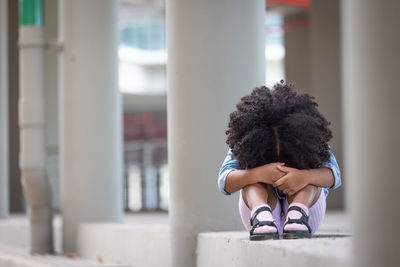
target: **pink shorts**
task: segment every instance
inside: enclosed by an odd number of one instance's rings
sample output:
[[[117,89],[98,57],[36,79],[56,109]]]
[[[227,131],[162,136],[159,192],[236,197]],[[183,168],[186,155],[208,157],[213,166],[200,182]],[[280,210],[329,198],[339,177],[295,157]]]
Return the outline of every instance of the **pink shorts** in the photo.
[[[309,224],[312,230],[312,233],[314,233],[318,230],[322,223],[325,214],[326,206],[326,198],[322,189],[320,195],[317,201],[313,206],[309,208],[310,219]],[[279,234],[282,235],[284,223],[286,221],[286,217],[288,206],[289,205],[287,199],[284,200],[283,205],[283,209],[281,209],[281,205],[279,199],[278,200],[275,208],[272,212],[273,217],[277,226]],[[250,231],[251,227],[249,222],[250,218],[251,210],[247,206],[244,201],[242,197],[242,192],[240,192],[239,203],[239,210],[240,214],[243,224],[248,231]]]

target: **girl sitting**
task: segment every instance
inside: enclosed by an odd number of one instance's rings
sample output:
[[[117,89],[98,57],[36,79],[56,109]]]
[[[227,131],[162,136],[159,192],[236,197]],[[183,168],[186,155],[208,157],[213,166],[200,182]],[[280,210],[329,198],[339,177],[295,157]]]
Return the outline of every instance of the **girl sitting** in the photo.
[[[317,104],[309,94],[299,94],[294,91],[292,85],[283,84],[282,81],[271,90],[266,87],[257,88],[249,95],[243,97],[237,105],[237,109],[230,114],[229,128],[226,132],[229,150],[220,170],[218,181],[220,190],[227,195],[240,190],[239,207],[240,216],[245,227],[250,233],[250,240],[278,239],[281,234],[285,238],[310,238],[315,231],[321,226],[325,212],[328,189],[338,188],[341,184],[340,171],[335,158],[330,149],[328,142],[332,137],[328,122],[317,109]]]

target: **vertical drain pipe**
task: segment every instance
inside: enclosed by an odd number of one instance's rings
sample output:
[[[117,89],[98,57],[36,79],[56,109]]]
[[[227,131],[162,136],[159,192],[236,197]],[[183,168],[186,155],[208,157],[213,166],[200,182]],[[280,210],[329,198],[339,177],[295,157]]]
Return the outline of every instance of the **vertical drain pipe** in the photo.
[[[52,215],[51,191],[45,164],[44,125],[44,89],[43,66],[43,52],[45,44],[43,37],[44,13],[44,0],[20,0],[20,38],[19,42],[20,52],[20,90],[19,109],[20,137],[21,147],[19,159],[22,177],[22,182],[25,196],[27,200],[30,226],[30,253],[53,253]]]

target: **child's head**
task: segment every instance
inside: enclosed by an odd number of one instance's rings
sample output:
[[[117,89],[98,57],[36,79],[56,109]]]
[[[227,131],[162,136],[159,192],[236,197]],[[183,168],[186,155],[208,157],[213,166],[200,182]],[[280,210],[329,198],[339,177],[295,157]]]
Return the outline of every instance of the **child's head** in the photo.
[[[328,142],[332,137],[328,122],[317,109],[317,104],[312,96],[305,94],[299,94],[295,92],[292,85],[283,84],[283,80],[280,84],[276,84],[271,91],[266,87],[255,88],[252,93],[241,98],[236,110],[230,114],[229,127],[227,131],[227,143],[238,160],[240,168],[247,169],[274,162],[284,162],[288,166],[300,169],[316,168],[324,161],[330,158]]]

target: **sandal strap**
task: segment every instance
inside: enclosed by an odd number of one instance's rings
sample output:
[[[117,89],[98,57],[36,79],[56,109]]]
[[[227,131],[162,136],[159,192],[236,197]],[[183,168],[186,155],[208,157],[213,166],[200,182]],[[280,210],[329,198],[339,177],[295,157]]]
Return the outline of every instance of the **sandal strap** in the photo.
[[[299,212],[305,217],[309,217],[303,209],[298,206],[291,206],[288,210],[288,212],[292,210],[298,211]]]
[[[255,229],[259,227],[266,226],[268,226],[276,228],[278,232],[278,230],[277,227],[274,221],[258,221],[257,219],[257,223],[253,225],[250,231],[250,235],[253,235]]]
[[[267,206],[263,206],[259,208],[254,212],[254,213],[250,220],[250,224],[251,226],[256,225],[259,221],[260,220],[256,219],[257,215],[261,212],[263,211],[267,211],[272,213],[271,209]]]
[[[277,227],[274,221],[260,221],[256,218],[260,212],[266,211],[272,213],[271,209],[267,206],[262,206],[255,211],[251,219],[250,220],[250,224],[252,227],[250,231],[250,235],[253,235],[255,229],[259,227],[266,226],[275,227],[277,230],[278,231]]]
[[[300,218],[301,219],[294,219],[288,218],[287,222],[284,224],[284,228],[287,224],[294,224],[292,223],[302,224],[306,226],[310,234],[312,232],[311,228],[308,222],[309,222],[310,216],[307,216],[307,215],[304,210],[297,206],[293,206],[289,208],[288,211],[293,210],[299,211],[302,215]]]

